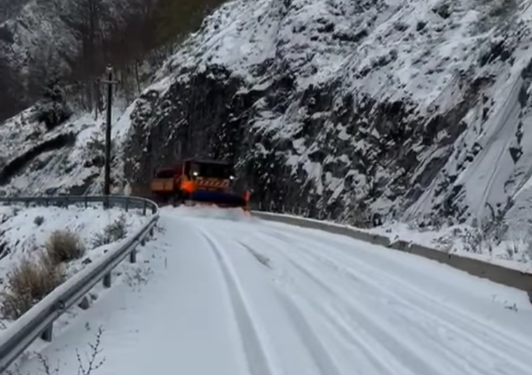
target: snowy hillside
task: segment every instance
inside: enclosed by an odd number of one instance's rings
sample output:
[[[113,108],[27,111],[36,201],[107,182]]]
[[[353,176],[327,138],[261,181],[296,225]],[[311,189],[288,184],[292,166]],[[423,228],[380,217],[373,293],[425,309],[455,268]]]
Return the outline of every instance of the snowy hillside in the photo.
[[[512,226],[527,228],[532,216],[531,146],[529,89],[532,77],[530,24],[532,12],[530,2],[454,0],[441,1],[379,0],[353,2],[346,0],[259,0],[253,2],[238,0],[227,3],[205,21],[201,30],[186,41],[181,51],[166,62],[153,85],[125,112],[119,123],[121,136],[115,148],[115,188],[146,183],[157,166],[173,163],[177,157],[195,155],[230,159],[237,163],[243,184],[253,189],[256,206],[276,211],[303,212],[308,216],[342,221],[365,226],[376,212],[387,219],[416,222],[418,226],[471,223],[492,232]],[[101,186],[101,168],[84,146],[92,131],[99,134],[93,120],[80,119],[51,134],[37,133],[38,125],[25,126],[23,131],[6,131],[16,149],[3,156],[2,188],[3,192],[94,192]],[[50,152],[50,162],[25,151],[32,141],[25,140],[33,131],[38,142],[72,131],[66,146]],[[10,129],[21,129],[20,120],[12,119]],[[21,155],[27,163],[12,162]]]
[[[136,180],[148,179],[152,166],[174,159],[181,141],[182,152],[232,158],[241,163],[241,168],[261,205],[273,205],[277,208],[307,207],[311,216],[334,217],[360,223],[376,212],[401,219],[424,218],[429,221],[448,216],[461,222],[498,217],[529,219],[528,182],[532,174],[530,167],[532,135],[529,131],[529,89],[531,76],[530,24],[532,9],[529,2],[499,1],[488,2],[464,0],[444,1],[381,0],[356,2],[341,0],[291,0],[231,1],[206,21],[203,27],[165,67],[158,76],[165,81],[143,97],[133,115],[135,131],[128,147],[131,163],[125,167],[127,176]]]
[[[45,208],[41,207],[28,208],[16,206],[0,206],[0,304],[4,298],[3,293],[7,291],[8,286],[7,277],[23,259],[33,259],[46,245],[55,230],[68,230],[77,235],[81,245],[85,249],[82,257],[67,264],[66,275],[71,275],[92,262],[109,250],[110,246],[114,246],[118,243],[114,238],[118,238],[122,235],[129,235],[140,229],[146,219],[133,209],[125,216],[123,210],[113,208],[106,211],[96,206],[87,208],[72,206],[68,208],[49,207]],[[0,315],[0,329],[8,324]],[[104,238],[111,240],[111,244],[105,244]],[[112,228],[113,232],[108,229],[106,235],[106,228]]]
[[[33,100],[40,97],[43,81],[53,71],[59,71],[67,69],[69,62],[68,58],[73,58],[78,51],[80,44],[78,39],[66,25],[64,17],[72,3],[67,0],[53,0],[49,1],[33,0],[19,2],[4,0],[0,5],[0,11],[4,11],[0,18],[0,69],[2,73],[1,82],[4,88],[0,105],[0,115],[2,120],[31,104]]]
[[[26,0],[22,1],[0,0],[0,69],[1,75],[0,82],[5,89],[0,94],[0,121],[28,107],[41,98],[44,85],[56,74],[62,75],[63,82],[69,89],[69,101],[75,101],[80,95],[80,85],[85,84],[84,90],[97,79],[107,64],[113,64],[120,74],[125,74],[126,68],[114,59],[110,52],[111,35],[117,35],[118,27],[125,27],[128,12],[143,3],[135,0],[85,0],[81,1],[63,0]],[[141,64],[138,78],[145,80],[144,74],[150,74],[150,64],[137,56]],[[123,78],[121,88],[128,87],[127,79]],[[88,99],[83,103],[89,109]],[[121,58],[124,59],[124,51],[120,51]]]
[[[0,195],[50,195],[62,193],[80,195],[90,192],[95,193],[101,192],[103,183],[105,115],[95,118],[94,114],[80,113],[73,117],[63,125],[50,131],[35,119],[35,108],[33,107],[6,121],[0,128],[0,136],[3,146],[0,150]],[[121,172],[121,144],[130,124],[129,113],[132,108],[125,111],[118,105],[113,111],[113,154],[112,183],[114,191],[123,191]]]
[[[72,51],[72,48],[77,46],[77,42],[74,36],[67,33],[63,20],[59,17],[64,13],[66,5],[68,4],[68,0],[53,0],[45,3],[39,0],[21,1],[18,7],[14,7],[10,16],[5,19],[0,19],[2,31],[2,38],[0,38],[0,46],[3,56],[15,65],[20,63],[22,68],[32,59],[39,48],[48,48],[63,52]]]

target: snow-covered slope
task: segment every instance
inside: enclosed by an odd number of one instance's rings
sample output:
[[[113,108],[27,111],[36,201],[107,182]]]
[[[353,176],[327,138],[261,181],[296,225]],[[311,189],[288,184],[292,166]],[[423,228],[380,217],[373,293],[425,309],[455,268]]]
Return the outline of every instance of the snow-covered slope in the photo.
[[[0,138],[3,146],[0,150],[0,195],[50,195],[62,193],[78,195],[89,193],[100,193],[103,185],[103,169],[105,158],[104,150],[105,114],[95,118],[94,114],[78,113],[63,125],[50,131],[35,119],[35,108],[33,107],[6,121],[0,128]],[[122,192],[124,188],[122,174],[122,144],[130,126],[129,115],[135,104],[124,110],[120,105],[112,109],[113,117],[112,140],[113,152],[112,184],[114,192]]]
[[[116,246],[118,242],[103,244],[100,239],[104,236],[106,227],[114,224],[118,228],[111,235],[117,235],[119,229],[127,236],[139,230],[146,220],[140,211],[132,210],[125,215],[123,209],[113,208],[104,211],[100,206],[89,206],[88,208],[73,206],[67,208],[49,207],[42,207],[26,208],[22,206],[16,205],[12,206],[0,206],[0,303],[3,297],[2,293],[7,284],[6,277],[21,260],[37,256],[44,247],[53,232],[57,230],[67,230],[76,233],[85,249],[85,256],[70,263],[66,269],[67,275],[71,275],[105,254],[111,246]],[[0,331],[11,323],[0,316]]]
[[[0,19],[0,24],[3,36],[0,40],[0,48],[4,57],[15,65],[20,64],[19,68],[27,69],[27,64],[44,48],[56,53],[63,52],[74,52],[78,46],[78,41],[67,29],[63,17],[69,4],[69,0],[53,0],[49,1],[35,0],[21,1],[5,19]]]
[[[88,72],[80,67],[80,55],[83,51],[83,41],[98,44],[97,40],[102,35],[106,36],[109,25],[117,26],[123,22],[126,13],[131,7],[131,0],[95,0],[85,1],[63,0],[1,0],[0,5],[0,70],[2,74],[0,81],[4,89],[1,96],[0,109],[0,116],[3,121],[8,116],[16,114],[18,110],[28,107],[41,97],[43,87],[54,73],[63,73],[69,77],[68,81],[77,85],[80,81],[72,82],[72,76],[76,80],[85,79]],[[97,28],[98,37],[90,36],[89,26],[82,32],[82,28],[90,22],[90,27]]]

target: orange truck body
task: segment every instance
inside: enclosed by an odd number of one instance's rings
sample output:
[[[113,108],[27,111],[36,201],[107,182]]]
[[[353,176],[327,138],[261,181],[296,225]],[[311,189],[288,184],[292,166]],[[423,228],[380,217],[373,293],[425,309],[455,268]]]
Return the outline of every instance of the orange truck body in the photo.
[[[173,198],[174,201],[193,201],[196,199],[201,202],[234,207],[242,207],[247,209],[249,201],[249,192],[247,191],[242,194],[236,194],[233,190],[233,184],[232,165],[226,163],[214,161],[208,161],[193,159],[187,159],[176,167],[161,169],[155,173],[150,185],[152,195],[164,199],[168,199]]]

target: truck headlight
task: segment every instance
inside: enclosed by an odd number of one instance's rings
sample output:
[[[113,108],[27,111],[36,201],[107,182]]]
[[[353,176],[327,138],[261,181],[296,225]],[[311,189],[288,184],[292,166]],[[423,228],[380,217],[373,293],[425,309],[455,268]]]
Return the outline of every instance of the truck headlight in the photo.
[[[198,176],[198,172],[194,171],[196,172],[193,172],[194,177],[195,176]]]
[[[235,177],[231,175],[229,178],[230,180],[234,180]]]

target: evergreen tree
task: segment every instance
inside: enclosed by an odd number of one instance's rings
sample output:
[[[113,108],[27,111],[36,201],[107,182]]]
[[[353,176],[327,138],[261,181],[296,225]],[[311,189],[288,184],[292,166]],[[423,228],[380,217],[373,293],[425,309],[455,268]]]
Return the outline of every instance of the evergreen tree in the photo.
[[[53,129],[68,119],[72,114],[72,113],[66,101],[64,91],[61,85],[61,80],[58,74],[53,74],[46,84],[43,91],[43,99],[38,106],[37,113],[37,119],[39,122],[43,122],[48,130]]]

